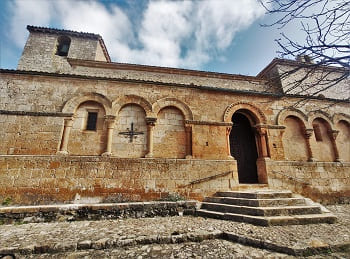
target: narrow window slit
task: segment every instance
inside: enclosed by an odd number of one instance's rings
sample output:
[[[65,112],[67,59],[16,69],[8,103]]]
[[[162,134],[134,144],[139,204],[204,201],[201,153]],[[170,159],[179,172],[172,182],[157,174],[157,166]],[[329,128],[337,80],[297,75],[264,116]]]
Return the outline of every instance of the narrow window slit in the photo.
[[[96,112],[88,112],[86,128],[86,130],[96,131],[97,127],[97,119],[98,113]]]

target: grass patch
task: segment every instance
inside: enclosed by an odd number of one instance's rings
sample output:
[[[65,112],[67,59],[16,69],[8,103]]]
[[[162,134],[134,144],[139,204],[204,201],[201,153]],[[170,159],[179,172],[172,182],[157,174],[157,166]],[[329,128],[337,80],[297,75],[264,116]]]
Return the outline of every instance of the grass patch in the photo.
[[[12,199],[9,197],[8,197],[4,199],[1,204],[4,206],[7,206],[11,204],[12,203]]]
[[[177,193],[171,193],[169,194],[165,197],[158,200],[161,201],[172,201],[170,202],[182,201],[186,200],[186,198]]]

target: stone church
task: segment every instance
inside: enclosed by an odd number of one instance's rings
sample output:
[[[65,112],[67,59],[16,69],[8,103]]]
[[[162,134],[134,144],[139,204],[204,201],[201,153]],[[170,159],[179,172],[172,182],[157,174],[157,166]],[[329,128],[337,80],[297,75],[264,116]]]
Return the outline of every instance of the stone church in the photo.
[[[309,75],[306,68],[287,76],[282,76],[285,70],[297,67],[306,60],[293,60],[275,59],[256,76],[251,76],[112,62],[101,36],[89,33],[31,26],[26,26],[30,33],[16,70],[0,69],[0,180],[0,201],[9,198],[17,204],[43,204],[59,202],[90,201],[96,202],[157,200],[173,195],[199,200],[218,191],[236,190],[258,186],[266,186],[277,189],[287,189],[322,202],[341,202],[350,199],[350,88],[348,79],[321,90],[304,86],[303,81],[316,80],[317,72]],[[321,67],[320,71],[332,76],[342,73],[343,68]],[[290,84],[305,76],[309,77],[292,88]]]

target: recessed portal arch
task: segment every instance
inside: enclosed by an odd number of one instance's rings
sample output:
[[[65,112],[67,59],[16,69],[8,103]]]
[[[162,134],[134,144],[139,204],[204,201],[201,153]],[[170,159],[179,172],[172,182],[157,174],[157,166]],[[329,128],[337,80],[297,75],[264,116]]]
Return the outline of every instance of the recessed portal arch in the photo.
[[[256,137],[255,130],[252,126],[256,123],[253,118],[247,110],[237,110],[232,116],[232,120],[233,126],[230,135],[230,147],[231,155],[237,160],[238,174],[240,183],[259,183],[258,177],[257,164],[258,154]]]

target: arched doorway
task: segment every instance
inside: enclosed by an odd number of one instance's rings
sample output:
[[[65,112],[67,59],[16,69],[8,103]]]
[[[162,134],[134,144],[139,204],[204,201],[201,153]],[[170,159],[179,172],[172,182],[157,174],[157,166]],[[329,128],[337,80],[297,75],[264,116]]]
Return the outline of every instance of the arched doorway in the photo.
[[[240,183],[258,183],[258,179],[257,168],[256,162],[258,157],[256,144],[255,135],[250,122],[248,118],[243,114],[239,112],[233,113],[232,120],[233,126],[230,135],[230,145],[231,155],[237,160],[238,174]]]

